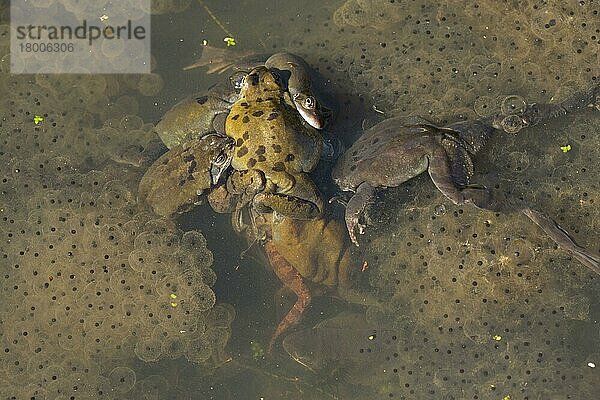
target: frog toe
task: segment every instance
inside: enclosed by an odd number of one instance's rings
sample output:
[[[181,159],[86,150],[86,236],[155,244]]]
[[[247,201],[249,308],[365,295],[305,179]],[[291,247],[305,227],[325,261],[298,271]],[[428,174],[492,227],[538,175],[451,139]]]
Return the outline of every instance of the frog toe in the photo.
[[[374,201],[375,195],[374,187],[364,181],[357,189],[356,193],[353,196],[348,202],[346,209],[345,216],[346,225],[352,242],[357,246],[359,246],[355,233],[356,229],[358,229],[359,234],[363,234],[366,226],[358,221],[365,213],[366,207]]]
[[[347,214],[345,218],[346,225],[350,238],[352,242],[355,246],[360,247],[357,239],[356,232],[357,228],[359,234],[363,234],[366,227],[364,224],[359,223],[359,215],[349,215]]]

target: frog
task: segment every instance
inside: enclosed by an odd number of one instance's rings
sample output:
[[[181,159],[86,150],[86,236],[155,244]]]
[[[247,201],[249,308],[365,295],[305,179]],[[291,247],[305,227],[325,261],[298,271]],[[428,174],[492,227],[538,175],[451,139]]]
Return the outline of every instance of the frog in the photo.
[[[198,138],[209,132],[224,134],[224,127],[225,119],[232,105],[239,97],[241,82],[246,72],[237,67],[226,81],[214,84],[205,91],[193,95],[182,100],[169,109],[156,125],[155,131],[163,142],[169,149],[183,142],[194,138]],[[276,53],[265,62],[255,63],[269,65],[280,70],[281,76],[286,78],[286,88],[290,93],[295,106],[304,121],[317,129],[322,129],[332,119],[333,111],[329,108],[322,106],[322,102],[318,100],[312,87],[311,78],[308,71],[310,67],[300,57],[287,53]]]
[[[276,70],[287,77],[286,82],[286,86],[291,96],[297,110],[304,120],[313,127],[320,130],[323,129],[332,122],[333,111],[331,107],[325,104],[313,87],[313,80],[311,77],[311,67],[300,57],[291,53],[283,52],[272,54],[266,61],[264,65],[269,68]]]
[[[191,207],[199,202],[204,194],[216,186],[229,167],[233,156],[234,144],[232,139],[227,136],[210,133],[198,139],[189,140],[174,147],[169,151],[165,153],[149,167],[141,179],[138,189],[138,196],[151,206],[155,213],[161,216],[166,216],[187,211]]]
[[[308,175],[316,166],[321,156],[323,147],[323,137],[319,131],[302,123],[302,118],[294,107],[289,94],[285,89],[278,74],[264,66],[258,66],[250,71],[243,79],[239,100],[234,103],[226,120],[225,131],[235,142],[235,150],[231,164],[234,170],[241,171],[254,170],[263,174],[265,178],[265,188],[253,197],[253,207],[263,213],[277,212],[283,215],[299,219],[309,219],[318,218],[323,209],[323,201],[317,188]]]
[[[157,124],[154,130],[158,135],[157,145],[152,147],[152,153],[146,151],[135,159],[141,158],[143,162],[136,162],[142,166],[148,166],[165,151],[164,146],[172,153],[159,161],[157,165],[163,164],[168,158],[169,169],[173,171],[179,170],[183,171],[188,168],[187,162],[180,157],[182,150],[178,147],[183,143],[188,142],[186,148],[196,147],[194,151],[202,148],[202,137],[214,133],[225,136],[225,120],[233,104],[239,99],[242,82],[247,73],[237,69],[225,82],[214,85],[206,91],[183,100],[171,108]],[[171,184],[160,180],[167,179],[168,175],[161,176],[156,167],[151,169],[145,178],[142,187],[147,191],[154,184],[153,194],[145,193],[146,196],[152,196],[148,200],[154,205],[154,209],[165,215],[187,209],[193,190],[189,193],[182,192],[180,196],[167,196],[165,191],[164,200],[170,202],[170,206],[160,206],[159,188],[166,189]],[[240,183],[249,189],[254,187],[252,181],[248,180]],[[302,73],[303,78],[298,78],[294,80],[310,87],[310,84],[303,83],[301,79],[308,79],[308,74]],[[191,142],[192,140],[201,140],[195,147]],[[322,157],[331,158],[324,150]],[[162,165],[158,170],[165,171],[166,166]],[[199,187],[200,193],[207,188]],[[215,196],[220,193],[217,188]],[[178,159],[181,165],[176,166]],[[174,201],[182,201],[177,205]],[[150,177],[155,181],[150,183]],[[197,151],[194,155],[199,158]],[[257,189],[253,194],[259,193]],[[300,59],[299,63],[304,61]]]
[[[364,261],[355,254],[343,222],[328,213],[317,219],[301,220],[270,213],[267,217],[263,214],[261,232],[264,236],[262,242],[262,247],[268,259],[269,264],[285,289],[289,289],[296,297],[295,302],[278,324],[269,341],[268,353],[272,352],[277,341],[292,327],[300,322],[307,307],[311,304],[315,291],[322,293],[334,293],[341,298],[353,304],[364,306],[380,306],[379,301],[372,295],[360,290],[358,276],[364,269]]]
[[[266,67],[280,72],[286,88],[289,92],[295,107],[305,121],[313,127],[320,130],[324,128],[332,122],[334,111],[330,100],[327,104],[323,101],[323,97],[314,87],[314,80],[315,74],[311,67],[300,56],[286,52],[275,53],[269,56],[245,50],[223,49],[205,45],[200,58],[192,64],[184,67],[184,71],[199,67],[208,66],[208,73],[222,73],[231,69],[235,71],[248,71],[255,67],[262,65]]]
[[[297,300],[278,325],[269,342],[269,350],[272,350],[277,340],[290,328],[300,322],[304,311],[313,298],[313,291],[310,287],[315,286],[327,292],[335,291],[338,296],[355,304],[365,305],[378,303],[373,297],[358,290],[356,277],[362,267],[361,259],[354,253],[348,235],[342,222],[330,215],[325,215],[313,220],[300,220],[272,214],[269,227],[270,238],[264,244],[270,264],[280,281],[296,295]]]
[[[200,139],[207,135],[215,133],[225,136],[225,121],[231,107],[240,97],[241,84],[247,73],[237,69],[226,82],[216,84],[203,93],[198,94],[184,100],[172,107],[163,117],[154,128],[160,139],[152,154],[142,154],[144,165],[148,165],[164,152],[161,142],[167,147],[167,151],[175,150],[168,158],[170,159],[169,166],[173,171],[179,169],[183,170],[187,168],[185,160],[179,158],[182,165],[175,166],[178,154],[182,151],[177,148],[182,143]],[[171,202],[178,200],[185,202],[177,206],[173,204],[166,208],[154,207],[162,213],[169,213],[188,208],[189,194],[182,193],[182,196],[168,197]],[[149,186],[149,177],[153,177],[156,188],[169,186],[168,182],[160,182],[160,174],[150,172],[146,178],[142,186]],[[310,84],[302,83],[302,79],[308,79],[308,75],[303,73],[303,78],[298,78],[294,81],[310,86]],[[252,187],[252,182],[244,182],[239,184]],[[332,158],[324,150],[321,157]],[[158,205],[158,197],[153,202]],[[188,142],[187,147],[193,146]],[[153,194],[158,196],[157,190]],[[161,178],[166,180],[166,175]],[[303,62],[300,58],[298,63]],[[165,162],[163,158],[160,163]],[[164,170],[164,166],[159,169]]]
[[[575,112],[595,103],[600,93],[600,84],[578,93],[563,102],[554,104],[529,104],[509,115],[495,114],[483,119],[457,122],[442,128],[418,117],[393,117],[383,121],[364,132],[359,138],[338,160],[332,172],[333,181],[344,191],[350,191],[354,193],[346,205],[345,218],[347,229],[354,244],[358,246],[356,231],[362,235],[366,226],[359,221],[367,206],[374,202],[376,189],[381,188],[395,187],[426,171],[439,191],[455,204],[471,204],[479,208],[499,212],[520,212],[536,224],[562,248],[572,254],[574,258],[593,271],[600,274],[599,257],[576,244],[573,238],[551,218],[515,199],[509,199],[482,186],[471,183],[473,172],[472,157],[483,148],[488,139],[497,131],[515,132],[522,128],[539,124],[552,118]]]
[[[329,209],[317,219],[304,220],[287,217],[275,213],[263,214],[253,209],[251,197],[242,187],[238,187],[240,176],[250,171],[234,171],[226,181],[209,194],[209,202],[215,211],[223,213],[232,213],[232,227],[251,243],[260,243],[262,251],[266,254],[269,266],[284,286],[296,295],[295,302],[273,332],[268,345],[268,352],[271,353],[278,339],[292,327],[300,322],[304,312],[313,299],[314,286],[326,292],[334,291],[340,297],[354,304],[367,305],[375,305],[379,303],[372,295],[359,291],[357,275],[364,267],[364,262],[356,255],[343,222],[333,216]],[[260,189],[265,182],[260,180],[260,175],[255,175],[255,190]],[[247,217],[242,219],[242,213]]]
[[[366,295],[356,293],[352,287],[353,277],[360,268],[359,259],[351,254],[352,248],[343,223],[337,219],[325,215],[313,220],[300,220],[273,213],[266,214],[258,212],[253,208],[255,195],[264,189],[266,184],[265,174],[257,170],[233,171],[229,174],[225,173],[233,156],[233,139],[213,133],[181,144],[166,152],[146,173],[139,184],[139,195],[147,201],[158,215],[169,215],[186,211],[206,194],[211,207],[217,212],[232,213],[232,224],[237,231],[245,235],[249,241],[259,244],[275,274],[286,287],[296,294],[297,301],[277,326],[269,342],[269,352],[273,349],[276,342],[288,329],[300,321],[304,311],[312,300],[313,292],[308,283],[315,284],[331,290],[335,289],[345,298],[352,298],[355,303],[365,302]],[[244,224],[242,214],[250,215],[251,221],[250,228]]]
[[[184,142],[200,138],[209,133],[214,132],[224,135],[224,121],[232,105],[239,98],[239,86],[244,74],[236,73],[231,75],[226,82],[217,83],[204,92],[198,93],[181,101],[168,110],[156,125],[154,130],[167,148],[171,149]]]

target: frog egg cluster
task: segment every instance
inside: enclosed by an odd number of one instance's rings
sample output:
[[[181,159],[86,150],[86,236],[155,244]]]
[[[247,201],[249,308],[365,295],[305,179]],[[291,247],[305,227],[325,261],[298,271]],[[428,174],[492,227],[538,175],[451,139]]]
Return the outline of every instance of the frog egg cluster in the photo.
[[[483,398],[594,397],[597,387],[594,371],[586,362],[597,359],[598,338],[595,332],[593,300],[598,278],[560,249],[524,216],[499,214],[453,205],[436,190],[427,176],[420,176],[398,188],[385,190],[370,215],[375,222],[360,239],[372,285],[385,305],[368,309],[370,320],[395,329],[396,350],[382,355],[378,377],[386,382],[373,388],[388,398]],[[491,1],[438,3],[432,2],[349,0],[328,18],[315,14],[310,21],[320,27],[304,30],[301,39],[290,38],[286,49],[306,54],[308,62],[333,81],[329,90],[363,96],[363,104],[385,111],[387,115],[420,115],[441,121],[481,117],[500,111],[507,117],[523,103],[559,101],[597,81],[598,7],[592,2],[522,2],[515,6]],[[595,199],[599,196],[598,173],[597,111],[593,109],[514,134],[499,134],[475,159],[475,181],[523,199],[533,207],[549,214],[585,248],[599,254],[597,239],[599,212]],[[506,121],[505,131],[511,133],[511,120]],[[570,151],[560,150],[570,143]]]
[[[517,197],[525,199],[527,203],[551,216],[577,239],[578,243],[594,251],[600,251],[592,239],[597,233],[598,226],[594,223],[600,216],[595,200],[599,194],[597,157],[599,141],[596,134],[597,128],[597,111],[592,108],[577,115],[553,121],[540,127],[529,128],[516,135],[502,135],[501,140],[490,144],[489,148],[484,150],[484,157],[489,158],[489,165],[502,168],[486,167],[485,159],[480,170],[484,175],[480,180],[486,179],[487,175],[496,175],[494,180],[484,182]],[[543,136],[544,144],[538,141]],[[526,148],[527,157],[523,155]]]
[[[64,11],[72,13],[79,18],[88,17],[98,11],[98,6],[75,0],[41,0],[35,2],[30,6],[38,9],[43,12],[45,17],[54,17],[60,14],[64,15]],[[130,4],[115,4],[110,7],[111,14],[115,14],[124,13],[122,7],[129,12],[134,7],[138,7],[139,10],[145,10],[144,2],[135,1]],[[181,8],[187,2],[189,6],[189,0],[180,1],[174,0],[161,2],[171,8],[174,6]],[[132,13],[131,18],[134,22],[143,16]],[[160,6],[161,1],[156,1],[152,0],[152,8],[155,4],[159,8],[166,8]]]
[[[426,188],[417,199],[429,196],[429,208],[410,202],[408,210],[393,209],[394,215],[381,216],[382,226],[370,236],[369,248],[374,249],[368,264],[378,267],[372,271],[371,284],[385,294],[384,311],[375,306],[367,313],[372,320],[395,328],[395,349],[381,356],[385,369],[395,377],[386,393],[392,398],[410,398],[416,395],[426,398],[488,398],[505,396],[531,398],[545,394],[589,396],[594,392],[594,372],[586,366],[586,359],[595,356],[588,351],[581,351],[579,342],[593,331],[591,300],[588,294],[595,282],[593,274],[552,247],[552,243],[520,217],[505,216],[464,207],[452,206],[430,188]],[[592,350],[598,346],[597,338],[587,338],[585,347]]]
[[[398,10],[394,3],[390,1],[376,1],[354,0],[347,1],[334,12],[333,16],[333,20],[336,26],[342,27],[344,26],[359,27],[367,25],[374,27],[382,27],[386,25],[395,23],[401,20]]]
[[[386,298],[384,310],[373,308],[368,312],[373,321],[391,321],[396,330],[397,349],[383,356],[382,363],[397,377],[388,393],[391,398],[409,398],[418,394],[432,399],[450,396],[457,398],[519,397],[532,398],[542,395],[589,397],[595,392],[594,371],[585,364],[595,356],[598,340],[593,333],[593,293],[598,285],[596,276],[561,250],[534,225],[521,215],[501,214],[478,210],[468,206],[454,206],[437,192],[426,176],[409,185],[410,201],[401,189],[381,194],[381,205],[371,212],[376,223],[363,239],[370,249],[368,253],[372,284]],[[495,180],[490,182],[484,163],[476,181],[523,198],[534,207],[545,211],[576,237],[580,244],[595,252],[600,251],[595,238],[599,213],[594,201],[600,194],[597,179],[597,139],[594,135],[594,110],[523,133],[534,138],[543,135],[550,142],[579,144],[574,139],[579,138],[589,150],[563,153],[558,147],[534,146],[535,140],[520,135],[500,140],[485,151]],[[527,156],[520,150],[528,142]],[[529,156],[541,161],[530,164]]]
[[[46,75],[36,75],[35,80],[9,79],[1,81],[7,91],[15,91],[23,101],[17,106],[15,100],[10,98],[3,99],[5,108],[13,111],[4,117],[16,123],[22,119],[29,124],[36,115],[44,120],[37,125],[32,123],[35,133],[32,137],[34,147],[25,146],[17,139],[21,136],[22,126],[9,133],[14,136],[12,141],[5,141],[4,151],[17,151],[21,154],[25,151],[37,153],[67,151],[75,162],[85,162],[87,168],[101,166],[109,160],[132,165],[139,164],[141,154],[153,138],[152,124],[145,123],[136,115],[139,107],[136,99],[127,95],[114,95],[128,88],[116,78],[114,82],[101,75],[92,75],[87,78],[81,75],[65,75],[59,79]],[[57,98],[64,98],[65,108],[59,113],[49,114]],[[101,118],[104,123],[98,127],[97,118]]]
[[[211,253],[202,234],[196,231],[179,233],[171,220],[160,219],[137,201],[136,189],[142,172],[123,150],[127,145],[142,150],[151,138],[149,125],[136,115],[137,101],[123,94],[131,88],[124,78],[108,76],[20,76],[7,74],[3,57],[0,84],[4,94],[0,116],[0,161],[5,167],[0,175],[0,256],[2,260],[0,291],[3,300],[0,312],[0,377],[1,398],[16,399],[68,398],[72,399],[161,397],[173,398],[173,389],[163,377],[145,374],[136,364],[184,357],[196,366],[206,367],[223,362],[234,313],[231,306],[219,303],[212,288],[216,280]]]
[[[446,2],[387,0],[348,0],[329,16],[311,15],[311,23],[320,27],[307,30],[291,39],[285,50],[308,53],[308,61],[339,86],[339,92],[349,91],[366,97],[369,106],[373,104],[388,115],[420,115],[444,122],[459,115],[470,118],[478,116],[482,110],[499,109],[504,98],[510,95],[522,96],[527,102],[558,101],[564,92],[587,87],[598,78],[598,46],[600,34],[596,23],[598,10],[594,2],[567,1],[527,2],[511,5],[492,1]],[[274,28],[284,23],[273,23]]]
[[[146,74],[141,76],[138,83],[138,89],[140,93],[144,96],[156,96],[162,89],[164,85],[164,82],[159,74],[152,73],[154,74]]]
[[[100,37],[95,39],[97,45],[90,51],[81,52],[76,59],[71,58],[67,64],[64,59],[53,57],[47,52],[16,52],[13,61],[14,65],[28,65],[30,70],[35,66],[40,66],[38,70],[55,70],[72,73],[88,73],[91,65],[97,65],[117,71],[126,68],[133,70],[144,60],[148,53],[147,45],[141,41],[132,41],[126,42],[118,38],[110,38]],[[99,18],[104,14],[108,19],[102,21],[111,26],[121,25],[127,22],[124,18],[126,18],[135,24],[143,18],[147,21],[150,10],[146,10],[144,2],[131,2],[110,4],[110,7],[101,8],[97,4],[69,1],[50,1],[40,2],[32,5],[21,3],[13,3],[12,10],[14,21],[30,21],[40,25],[49,26],[60,26],[68,19],[75,21],[90,20],[94,18]],[[31,13],[32,6],[39,9]]]

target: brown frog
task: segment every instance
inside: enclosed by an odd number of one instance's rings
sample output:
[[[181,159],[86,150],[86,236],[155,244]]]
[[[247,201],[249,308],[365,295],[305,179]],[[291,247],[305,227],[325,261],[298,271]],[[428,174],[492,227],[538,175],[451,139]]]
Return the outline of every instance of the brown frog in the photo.
[[[311,68],[302,58],[294,54],[282,52],[274,54],[265,61],[265,66],[271,69],[279,70],[287,76],[287,88],[298,112],[306,122],[316,129],[323,129],[327,124],[331,122],[333,112],[318,96],[313,87],[313,80],[311,77]]]
[[[139,185],[139,196],[145,200],[154,210],[158,215],[165,216],[178,212],[184,212],[191,206],[199,201],[201,195],[206,191],[217,185],[224,171],[229,167],[233,154],[233,142],[230,137],[213,134],[206,135],[201,138],[188,141],[174,147],[162,156],[150,166],[142,178]]]
[[[224,120],[232,105],[238,98],[239,83],[245,74],[237,73],[231,76],[227,82],[214,85],[205,92],[194,95],[181,101],[175,105],[164,115],[156,126],[155,131],[166,146],[170,149],[186,141],[200,138],[208,133],[213,132],[224,134]]]
[[[188,206],[197,203],[204,192],[209,190],[208,200],[215,211],[225,213],[233,212],[234,227],[245,234],[250,241],[263,243],[265,252],[274,271],[283,284],[297,295],[297,301],[279,324],[272,336],[269,345],[270,350],[281,335],[300,320],[304,310],[311,302],[312,294],[307,281],[331,288],[336,288],[343,297],[357,303],[365,303],[365,297],[351,289],[352,273],[359,270],[360,261],[351,254],[353,250],[344,226],[340,221],[324,216],[310,220],[300,220],[270,213],[257,213],[253,206],[254,195],[265,188],[265,176],[259,170],[233,171],[225,183],[219,184],[220,177],[230,164],[233,151],[232,138],[211,134],[178,145],[165,154],[150,167],[140,182],[139,193],[159,215],[166,215],[187,210]],[[251,215],[251,221],[246,227],[242,218],[243,214]]]
[[[600,274],[599,258],[576,244],[572,238],[553,220],[541,213],[528,207],[515,199],[507,199],[482,187],[469,183],[473,173],[472,156],[482,148],[490,136],[497,130],[515,131],[523,127],[536,125],[548,119],[579,110],[595,102],[600,92],[600,84],[587,91],[580,93],[559,104],[531,104],[511,115],[496,115],[483,120],[459,122],[443,128],[437,127],[421,119],[393,118],[387,119],[368,130],[340,157],[333,171],[333,178],[341,189],[355,192],[346,207],[346,225],[353,242],[358,246],[355,230],[363,232],[364,226],[358,222],[367,205],[373,201],[376,188],[394,187],[426,171],[438,189],[455,204],[470,203],[480,208],[496,211],[516,211],[524,214],[544,230],[559,246],[568,251],[585,266]]]
[[[262,64],[270,69],[278,70],[281,74],[286,88],[289,92],[296,109],[305,121],[316,129],[322,129],[332,120],[333,109],[322,100],[323,96],[318,94],[314,87],[315,71],[299,56],[285,52],[276,53],[270,56],[254,53],[249,51],[219,48],[205,45],[202,50],[202,56],[194,63],[185,67],[184,70],[205,66],[209,67],[207,73],[222,73],[230,69],[237,71],[247,71]]]
[[[298,297],[295,303],[278,325],[269,342],[269,350],[271,350],[279,337],[291,327],[299,322],[306,308],[312,300],[312,291],[308,283],[316,284],[327,289],[335,289],[337,294],[348,301],[358,304],[373,304],[377,302],[370,296],[355,290],[355,275],[360,272],[361,260],[355,256],[343,223],[335,219],[325,216],[311,220],[300,220],[271,214],[265,218],[267,226],[262,226],[266,236],[264,247],[270,264],[280,281]]]
[[[323,203],[316,187],[308,175],[316,166],[322,153],[323,143],[322,135],[316,130],[302,123],[301,117],[294,107],[289,94],[282,85],[281,80],[275,72],[263,66],[259,66],[250,71],[244,78],[241,89],[240,98],[232,107],[225,124],[225,132],[235,140],[235,149],[231,166],[238,171],[256,171],[264,175],[265,188],[254,196],[253,207],[260,212],[277,212],[282,215],[300,219],[308,219],[317,218],[323,210]]]
[[[297,300],[278,325],[270,340],[269,351],[273,348],[276,340],[292,326],[299,322],[306,308],[312,300],[312,292],[308,283],[316,284],[327,289],[335,289],[340,296],[353,303],[362,304],[373,304],[377,301],[367,294],[356,292],[354,275],[361,269],[361,260],[353,254],[353,249],[343,223],[325,214],[316,219],[302,220],[281,216],[274,213],[266,214],[257,213],[252,207],[252,199],[244,189],[238,186],[241,176],[249,171],[235,172],[228,177],[227,182],[219,186],[209,194],[209,202],[215,211],[224,213],[233,212],[232,223],[236,231],[243,233],[249,242],[261,242],[270,264],[280,281],[297,296]]]

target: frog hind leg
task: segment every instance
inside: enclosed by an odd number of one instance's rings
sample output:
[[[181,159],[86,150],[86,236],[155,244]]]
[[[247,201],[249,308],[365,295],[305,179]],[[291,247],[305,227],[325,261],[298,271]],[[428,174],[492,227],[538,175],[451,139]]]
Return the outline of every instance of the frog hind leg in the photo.
[[[254,196],[265,189],[267,182],[263,173],[259,170],[249,169],[251,170],[239,171],[235,170],[228,178],[226,185],[227,191],[232,194],[241,195],[240,205],[244,206],[249,203]]]
[[[528,217],[559,245],[562,249],[571,253],[580,263],[596,273],[600,275],[600,257],[592,254],[584,248],[576,244],[573,238],[553,220],[541,212],[526,207],[519,210]]]
[[[526,216],[540,228],[562,249],[568,252],[583,265],[600,276],[600,256],[592,254],[590,251],[578,245],[568,232],[563,229],[557,222],[543,213],[526,206],[522,201],[514,198],[510,199],[505,197],[502,193],[494,192],[495,193],[488,192],[488,196],[474,196],[466,200],[479,208],[497,212],[519,212]]]
[[[447,156],[452,180],[456,185],[463,187],[468,186],[473,175],[474,171],[471,156],[462,143],[456,138],[449,136],[442,138],[441,142]]]
[[[216,186],[212,191],[208,193],[207,197],[209,204],[213,210],[218,213],[230,213],[234,210],[236,205],[239,201],[239,195],[232,193],[228,191],[225,184],[221,184]]]
[[[596,83],[588,89],[576,93],[569,98],[562,102],[557,104],[530,104],[522,114],[521,117],[526,126],[534,126],[551,119],[582,110],[590,105],[597,106],[598,98],[600,95],[600,83]]]
[[[473,185],[460,187],[452,178],[449,158],[442,152],[437,152],[430,158],[429,173],[435,185],[442,193],[456,204],[470,203],[479,208],[497,212],[519,212],[525,215],[538,226],[558,245],[564,250],[572,254],[580,263],[600,275],[600,258],[596,255],[591,254],[588,250],[576,244],[573,238],[551,218],[540,212],[527,207],[520,201],[516,199],[509,199],[498,193],[494,196],[486,187],[477,187]]]
[[[297,298],[295,303],[277,327],[270,340],[268,348],[268,352],[270,353],[277,339],[288,329],[292,326],[298,323],[305,309],[310,303],[312,298],[310,290],[299,273],[277,250],[271,241],[267,241],[264,246],[270,263],[273,268],[275,273],[282,283],[296,294]]]
[[[432,153],[429,157],[429,161],[428,172],[433,182],[440,192],[455,204],[473,203],[479,207],[479,204],[485,204],[489,201],[490,195],[489,191],[483,186],[467,184],[471,173],[466,169],[469,167],[463,167],[465,171],[461,171],[460,158],[453,159],[448,156],[443,146],[439,145]]]
[[[296,219],[307,220],[318,218],[323,213],[324,205],[318,190],[310,178],[305,174],[299,174],[294,177],[294,184],[286,190],[279,190],[279,186],[273,191],[266,190],[257,194],[254,198],[253,204],[256,210],[262,213],[276,212],[284,216]]]

